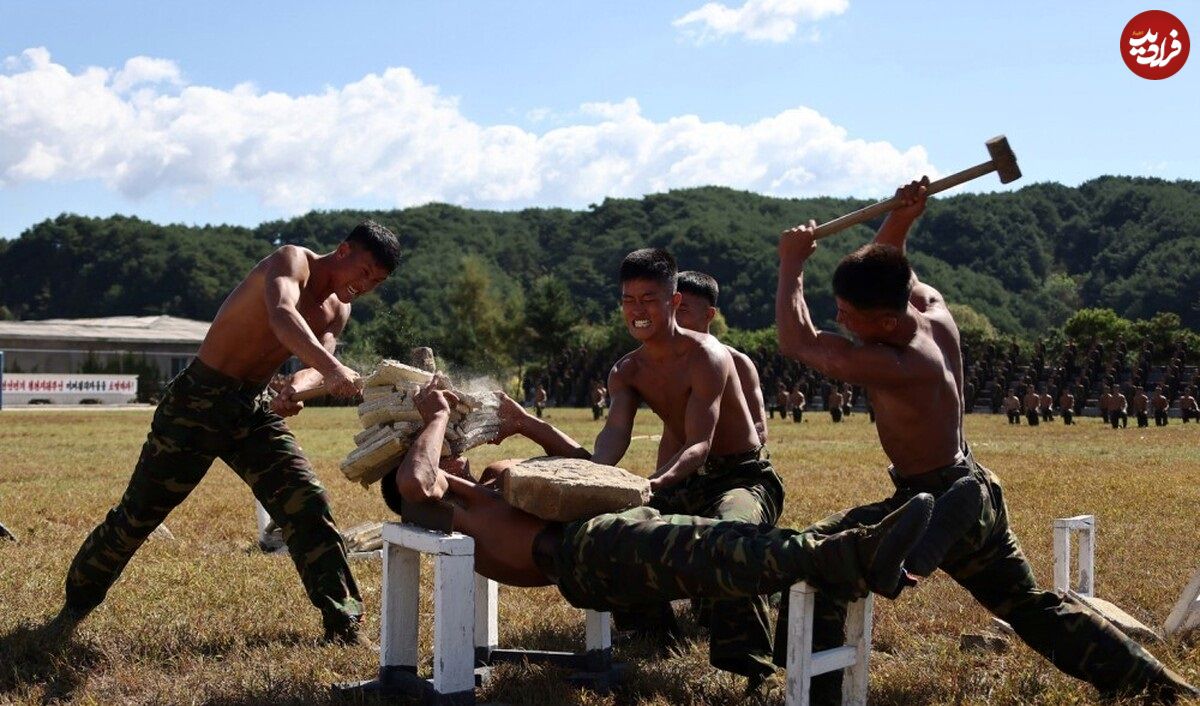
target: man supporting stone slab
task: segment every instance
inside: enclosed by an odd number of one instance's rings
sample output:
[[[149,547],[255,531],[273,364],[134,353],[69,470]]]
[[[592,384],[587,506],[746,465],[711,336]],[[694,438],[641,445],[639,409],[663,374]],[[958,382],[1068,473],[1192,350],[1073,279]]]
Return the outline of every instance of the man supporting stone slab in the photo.
[[[475,539],[475,571],[488,578],[513,586],[556,585],[564,597],[575,607],[603,611],[634,608],[656,602],[692,597],[728,598],[753,596],[784,590],[800,580],[842,595],[868,590],[893,592],[901,579],[903,561],[926,528],[932,505],[931,497],[921,494],[876,525],[818,538],[808,532],[683,515],[664,515],[647,506],[568,522],[547,521],[511,506],[494,489],[444,471],[440,453],[452,403],[445,391],[427,386],[416,399],[425,425],[399,466],[383,479],[382,490],[389,508],[403,514],[402,505],[441,502],[451,516],[451,528]],[[494,483],[512,463],[491,466],[483,475]]]
[[[642,345],[616,362],[607,378],[611,403],[609,415],[590,452],[556,428],[530,415],[509,398],[501,398],[499,439],[518,432],[537,442],[551,455],[580,457],[604,464],[617,464],[628,449],[636,414],[643,403],[659,416],[671,441],[669,452],[662,454],[650,480],[653,495],[649,505],[662,514],[692,515],[774,526],[782,509],[785,490],[765,455],[731,350],[710,335],[685,329],[679,324],[678,313],[683,297],[677,289],[675,260],[662,249],[641,249],[628,254],[620,266],[622,314],[629,332]],[[765,596],[757,596],[713,606],[709,622],[711,663],[718,668],[750,677],[752,684],[773,672],[770,615]],[[637,614],[614,612],[617,627],[631,627],[660,637],[679,633],[671,607],[665,603],[643,607]]]

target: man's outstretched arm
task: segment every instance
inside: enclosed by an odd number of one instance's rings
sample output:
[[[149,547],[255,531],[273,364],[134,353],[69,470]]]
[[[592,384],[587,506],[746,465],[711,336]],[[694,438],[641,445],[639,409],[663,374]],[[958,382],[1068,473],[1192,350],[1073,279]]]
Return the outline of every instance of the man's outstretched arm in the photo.
[[[575,440],[549,423],[530,414],[519,404],[502,392],[496,392],[499,403],[498,413],[500,428],[497,437],[492,443],[498,444],[512,435],[524,436],[540,446],[547,455],[590,459],[592,455]]]

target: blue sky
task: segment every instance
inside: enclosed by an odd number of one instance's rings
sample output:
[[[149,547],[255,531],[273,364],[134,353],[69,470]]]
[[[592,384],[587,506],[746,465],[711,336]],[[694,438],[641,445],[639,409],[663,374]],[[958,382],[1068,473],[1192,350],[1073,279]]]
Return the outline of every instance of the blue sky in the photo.
[[[1200,56],[1164,81],[1144,81],[1126,70],[1119,53],[1120,30],[1144,9],[1165,9],[1200,33],[1200,7],[1193,3],[901,3],[858,0],[732,0],[724,4],[702,2],[362,2],[328,3],[0,2],[0,128],[0,237],[13,237],[32,224],[65,211],[95,215],[134,214],[161,222],[254,224],[319,208],[406,206],[436,200],[483,208],[582,207],[602,199],[712,183],[785,196],[837,195],[885,197],[898,182],[925,170],[945,174],[984,159],[983,140],[1004,132],[1017,152],[1027,183],[1053,180],[1073,185],[1104,173],[1199,178]],[[999,188],[991,177],[972,183],[974,191]]]

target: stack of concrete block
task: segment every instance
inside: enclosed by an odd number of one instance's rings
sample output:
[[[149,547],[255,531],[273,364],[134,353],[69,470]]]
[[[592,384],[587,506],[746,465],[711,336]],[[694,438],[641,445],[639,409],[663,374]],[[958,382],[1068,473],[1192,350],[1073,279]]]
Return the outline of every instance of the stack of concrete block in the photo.
[[[356,448],[340,463],[343,474],[349,479],[367,486],[379,480],[400,462],[413,440],[424,426],[415,404],[415,397],[421,386],[428,384],[434,378],[434,373],[385,358],[364,382],[363,403],[358,407],[359,419],[364,430],[355,436]],[[453,388],[443,375],[438,384],[454,393],[459,401],[451,413],[442,451],[443,456],[458,455],[495,438],[499,424],[496,414],[497,402],[489,395],[479,398]]]

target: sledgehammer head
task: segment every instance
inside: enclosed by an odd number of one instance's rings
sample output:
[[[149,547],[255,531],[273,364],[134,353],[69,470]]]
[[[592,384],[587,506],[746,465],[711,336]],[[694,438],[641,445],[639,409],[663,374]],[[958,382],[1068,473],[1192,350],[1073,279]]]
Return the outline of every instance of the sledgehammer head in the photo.
[[[1009,145],[1005,136],[1001,135],[988,140],[985,144],[1002,184],[1006,184],[1019,179],[1021,175],[1015,156]]]

